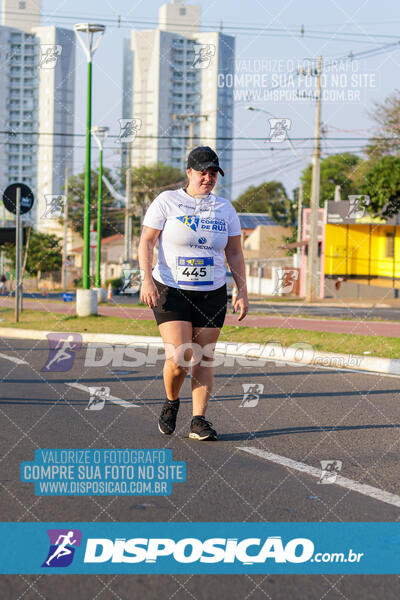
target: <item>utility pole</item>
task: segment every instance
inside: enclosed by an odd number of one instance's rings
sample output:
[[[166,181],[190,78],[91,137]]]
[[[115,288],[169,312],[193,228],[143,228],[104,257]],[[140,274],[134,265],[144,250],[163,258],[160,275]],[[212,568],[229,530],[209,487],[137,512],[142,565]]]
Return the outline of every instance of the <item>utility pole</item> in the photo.
[[[125,251],[125,255],[124,259],[126,263],[130,262],[131,256],[131,249],[130,218],[131,196],[131,152],[130,143],[128,143],[127,159],[126,182],[126,193],[125,214],[124,233]]]
[[[174,121],[181,121],[182,127],[183,136],[184,138],[185,122],[188,121],[189,125],[189,135],[185,145],[185,150],[186,156],[194,145],[195,139],[194,126],[198,119],[203,119],[208,120],[208,115],[205,115],[192,113],[184,114],[176,113],[172,115]],[[185,156],[183,156],[182,165],[182,169],[185,173]]]
[[[64,212],[64,235],[63,258],[62,283],[62,287],[65,291],[67,289],[68,281],[67,256],[67,247],[68,225],[68,166],[65,169],[65,176],[64,193],[65,197]]]
[[[303,183],[300,183],[299,187],[298,202],[298,207],[297,230],[297,242],[300,243],[302,236],[302,216],[303,194]],[[298,268],[300,266],[300,262],[301,250],[299,246],[297,249],[297,262],[296,264]]]
[[[186,148],[186,155],[188,155],[190,151],[191,151],[193,147],[194,137],[194,118],[190,118],[192,119],[189,119],[189,133],[188,142]]]
[[[320,189],[320,161],[321,147],[320,143],[321,115],[321,81],[322,57],[318,56],[317,84],[316,112],[315,121],[314,144],[312,167],[311,211],[309,235],[308,254],[306,280],[306,302],[311,302],[319,296],[319,286],[320,282],[319,273],[320,269],[318,253],[318,220]]]

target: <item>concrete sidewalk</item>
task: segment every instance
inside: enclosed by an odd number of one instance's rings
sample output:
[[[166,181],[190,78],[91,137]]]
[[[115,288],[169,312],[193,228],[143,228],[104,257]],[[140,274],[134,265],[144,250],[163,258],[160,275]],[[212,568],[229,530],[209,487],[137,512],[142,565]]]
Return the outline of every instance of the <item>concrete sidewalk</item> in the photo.
[[[346,320],[315,318],[305,318],[286,316],[265,316],[248,314],[244,321],[239,322],[236,315],[228,313],[224,325],[247,327],[268,327],[290,329],[301,329],[311,331],[315,331],[375,336],[396,337],[400,336],[400,322],[382,321]],[[98,310],[99,315],[141,320],[154,320],[152,311],[147,308],[136,308],[124,307],[112,305],[100,305]],[[45,311],[75,315],[75,302],[67,303],[34,299],[24,299],[24,309]],[[2,298],[0,302],[0,307],[10,308],[14,306],[14,299]]]

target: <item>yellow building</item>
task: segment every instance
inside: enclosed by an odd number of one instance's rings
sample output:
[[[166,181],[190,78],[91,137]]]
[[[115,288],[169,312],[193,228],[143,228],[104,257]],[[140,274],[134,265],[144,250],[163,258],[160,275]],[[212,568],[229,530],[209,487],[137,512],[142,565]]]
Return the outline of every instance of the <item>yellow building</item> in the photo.
[[[360,282],[367,281],[374,284],[393,287],[398,279],[400,288],[400,225],[398,216],[387,220],[370,216],[363,207],[349,215],[349,202],[328,202],[327,221],[325,232],[325,277],[334,277],[343,276],[347,279],[356,279]]]

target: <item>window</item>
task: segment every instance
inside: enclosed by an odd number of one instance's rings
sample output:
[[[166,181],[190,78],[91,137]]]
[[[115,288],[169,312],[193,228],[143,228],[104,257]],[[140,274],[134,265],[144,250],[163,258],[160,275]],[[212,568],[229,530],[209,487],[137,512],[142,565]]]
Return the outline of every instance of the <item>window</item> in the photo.
[[[386,258],[393,258],[394,256],[394,235],[391,233],[386,233]]]
[[[26,2],[24,1],[20,1],[19,4],[19,9],[26,9]]]
[[[179,11],[179,15],[182,16],[186,15],[186,8],[180,8]]]

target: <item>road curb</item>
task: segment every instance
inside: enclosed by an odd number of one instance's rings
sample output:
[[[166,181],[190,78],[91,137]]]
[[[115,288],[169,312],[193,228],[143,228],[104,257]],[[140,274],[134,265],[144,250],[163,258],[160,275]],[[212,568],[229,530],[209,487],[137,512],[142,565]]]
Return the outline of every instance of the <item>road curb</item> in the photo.
[[[365,356],[319,351],[315,351],[310,344],[303,342],[297,342],[288,347],[284,347],[278,342],[269,342],[265,344],[237,342],[217,342],[216,349],[218,353],[238,357],[243,366],[262,366],[267,362],[285,363],[332,368],[346,369],[366,372],[381,373],[391,375],[400,375],[400,360],[369,356]],[[88,343],[128,345],[132,344],[143,346],[150,344],[154,347],[163,347],[162,337],[97,333],[80,333],[83,343]],[[3,338],[46,340],[51,331],[47,331],[7,328],[1,327],[0,332]]]
[[[298,301],[289,302],[266,300],[255,301],[250,299],[250,302],[253,302],[253,306],[257,307],[257,304],[263,304],[267,305],[291,307],[322,308],[360,308],[366,309],[377,308],[399,308],[399,305],[394,306],[390,304],[380,302],[367,304],[360,302],[361,303],[354,302],[348,303],[344,301],[342,302],[315,302],[309,303]]]

